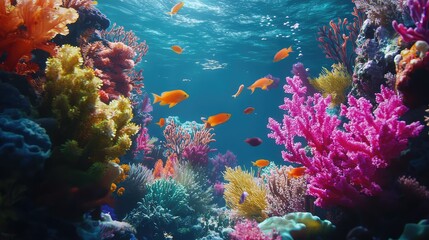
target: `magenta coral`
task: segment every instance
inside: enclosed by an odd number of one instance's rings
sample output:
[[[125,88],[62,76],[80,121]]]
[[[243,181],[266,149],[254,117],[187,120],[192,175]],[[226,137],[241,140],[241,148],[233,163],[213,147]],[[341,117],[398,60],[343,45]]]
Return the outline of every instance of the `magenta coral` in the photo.
[[[429,42],[429,0],[408,0],[407,3],[410,13],[411,17],[415,24],[415,28],[408,28],[402,24],[398,24],[397,21],[393,21],[392,24],[393,28],[399,33],[405,42],[414,42],[420,40],[424,41]]]
[[[150,142],[150,137],[148,133],[148,129],[145,127],[141,127],[141,130],[136,140],[137,145],[136,143],[135,153],[142,151],[144,152],[144,156],[150,154],[154,146],[153,143]]]
[[[382,86],[381,92],[376,95],[377,106],[373,112],[373,106],[369,101],[363,98],[348,97],[348,107],[342,104],[340,115],[348,121],[344,125],[336,116],[330,115],[326,112],[331,101],[329,97],[325,98],[316,93],[312,96],[306,97],[306,88],[302,86],[302,81],[298,76],[292,78],[286,78],[287,84],[283,87],[286,93],[292,94],[292,99],[286,98],[280,108],[286,111],[282,124],[269,117],[268,127],[272,131],[267,136],[276,140],[276,144],[284,145],[286,150],[281,153],[285,161],[302,164],[306,167],[309,178],[308,193],[316,197],[315,204],[323,207],[331,205],[350,207],[357,205],[364,196],[374,196],[381,192],[380,179],[380,169],[387,168],[393,159],[399,157],[401,152],[407,148],[408,138],[417,136],[423,127],[418,121],[408,125],[403,121],[398,120],[407,110],[397,95],[392,91]],[[296,137],[301,137],[305,139],[308,146],[303,148],[302,143],[296,141]]]
[[[283,239],[279,235],[273,234],[275,236],[270,236],[266,235],[260,230],[256,221],[252,220],[247,220],[246,218],[246,220],[239,222],[235,225],[234,230],[235,231],[230,234],[230,239],[233,240],[279,240]]]

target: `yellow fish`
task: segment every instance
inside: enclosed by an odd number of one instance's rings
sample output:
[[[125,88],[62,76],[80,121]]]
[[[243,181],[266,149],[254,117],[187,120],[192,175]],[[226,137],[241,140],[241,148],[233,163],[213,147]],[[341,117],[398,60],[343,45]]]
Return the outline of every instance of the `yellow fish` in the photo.
[[[180,46],[176,45],[172,46],[171,48],[175,53],[180,54],[184,51],[183,50]]]
[[[262,159],[260,159],[254,162],[252,162],[253,166],[258,166],[256,167],[262,168],[267,166],[271,163],[270,162],[269,160]]]
[[[169,104],[169,108],[173,107],[180,102],[188,98],[190,96],[185,91],[181,90],[173,90],[171,91],[167,91],[162,93],[160,97],[159,95],[153,93],[154,99],[154,103],[160,102],[160,105],[165,105]]]
[[[208,117],[208,119],[206,120],[202,119],[202,120],[205,124],[205,127],[208,128],[213,127],[220,124],[224,123],[230,119],[231,115],[232,114],[226,113],[221,113]]]
[[[265,77],[264,77],[255,81],[252,85],[248,87],[252,92],[253,93],[256,88],[261,88],[263,90],[267,90],[267,87],[273,83],[273,80]]]
[[[288,57],[290,52],[293,52],[292,49],[291,45],[289,48],[284,48],[280,50],[276,53],[274,57],[273,62],[277,62],[282,60],[287,57]]]
[[[178,3],[172,7],[171,11],[169,12],[166,13],[170,15],[171,16],[172,16],[178,13],[179,10],[184,6],[184,2],[180,2]]]

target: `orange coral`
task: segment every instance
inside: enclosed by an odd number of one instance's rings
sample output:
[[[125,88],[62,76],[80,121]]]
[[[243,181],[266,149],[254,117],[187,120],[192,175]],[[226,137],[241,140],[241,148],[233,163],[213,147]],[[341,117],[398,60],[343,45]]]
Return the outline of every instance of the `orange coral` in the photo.
[[[15,69],[16,65],[23,56],[30,56],[32,50],[39,49],[46,51],[53,54],[55,45],[51,42],[48,42],[58,34],[67,35],[69,31],[66,25],[75,22],[78,18],[78,14],[76,10],[71,8],[66,8],[60,7],[62,0],[17,0],[15,6],[11,4],[11,0],[2,0],[0,4],[0,19],[1,23],[0,30],[0,54],[7,54],[6,60],[2,64],[4,69],[11,71]]]
[[[163,174],[164,177],[173,177],[175,172],[174,170],[174,166],[177,160],[177,155],[175,154],[171,154],[167,159],[167,160],[164,167]]]
[[[120,196],[122,196],[124,194],[125,190],[125,188],[124,187],[120,187],[117,191],[117,195]]]
[[[162,159],[158,159],[156,163],[155,164],[153,172],[153,176],[156,180],[157,179],[162,177],[163,169],[163,163]]]

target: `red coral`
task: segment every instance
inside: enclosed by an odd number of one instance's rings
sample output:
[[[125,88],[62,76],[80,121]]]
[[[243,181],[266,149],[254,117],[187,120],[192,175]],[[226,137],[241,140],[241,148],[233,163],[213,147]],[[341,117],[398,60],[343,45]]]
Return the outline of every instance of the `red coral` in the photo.
[[[0,19],[2,24],[0,26],[0,54],[6,54],[6,59],[1,64],[1,68],[10,71],[14,71],[17,64],[23,56],[30,56],[32,50],[39,49],[46,51],[53,55],[55,45],[49,41],[58,34],[67,35],[69,31],[66,25],[75,22],[79,16],[76,10],[59,7],[62,3],[61,0],[47,0],[17,1],[16,7],[12,5],[10,0],[5,0],[0,5]]]
[[[102,90],[109,96],[109,100],[116,99],[121,95],[128,97],[133,87],[133,82],[129,75],[136,64],[133,59],[135,55],[134,50],[130,47],[121,42],[109,42],[106,47],[102,42],[98,41],[90,44],[83,49],[83,53],[85,60],[85,64],[96,69],[95,73],[103,82]]]

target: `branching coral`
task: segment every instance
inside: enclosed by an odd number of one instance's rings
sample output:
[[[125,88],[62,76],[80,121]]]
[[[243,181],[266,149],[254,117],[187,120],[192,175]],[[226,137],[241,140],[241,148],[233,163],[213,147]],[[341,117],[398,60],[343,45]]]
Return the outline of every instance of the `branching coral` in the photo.
[[[332,64],[332,71],[327,70],[329,69],[324,68],[318,78],[311,80],[310,83],[314,88],[322,93],[324,97],[331,96],[332,105],[337,106],[344,102],[345,102],[345,96],[347,88],[351,87],[351,82],[352,78],[343,64]]]
[[[402,151],[407,148],[408,138],[417,136],[423,128],[418,122],[409,124],[399,119],[407,110],[397,95],[391,90],[382,87],[380,92],[376,97],[377,106],[374,111],[369,101],[363,98],[357,99],[351,96],[348,97],[348,106],[342,105],[340,115],[349,121],[341,126],[341,121],[335,116],[329,115],[326,111],[330,103],[330,98],[324,98],[317,94],[311,97],[306,97],[306,89],[302,85],[302,81],[298,76],[286,79],[288,84],[284,86],[285,93],[293,94],[292,99],[286,98],[280,108],[286,111],[281,124],[270,117],[268,127],[271,131],[268,137],[275,139],[277,144],[284,145],[287,150],[282,152],[283,160],[302,164],[307,168],[309,176],[309,186],[308,193],[316,197],[315,204],[319,206],[337,205],[351,207],[360,203],[363,196],[375,196],[381,192],[380,178],[381,170],[387,168],[395,158],[399,157]],[[306,140],[310,153],[308,154],[301,142],[295,142],[297,137],[302,137]]]
[[[301,212],[305,210],[305,195],[307,187],[306,177],[304,176],[296,178],[288,176],[288,172],[293,168],[289,166],[283,166],[279,169],[276,167],[271,170],[270,174],[266,175],[267,187],[267,198],[268,206],[267,211],[270,216],[282,216],[288,213],[295,212]]]
[[[386,27],[390,25],[394,19],[399,19],[401,16],[401,7],[400,2],[403,0],[386,0],[382,1],[378,0],[355,0],[353,1],[355,4],[357,9],[363,11],[371,22],[377,25]]]
[[[247,220],[246,218],[246,220],[239,222],[234,226],[234,230],[230,235],[230,239],[233,240],[242,240],[246,239],[251,240],[280,240],[283,238],[280,236],[272,233],[268,235],[261,231],[261,230],[258,226],[257,222],[253,220]]]
[[[265,212],[267,207],[266,196],[266,190],[263,184],[258,184],[254,179],[253,174],[242,170],[239,166],[235,168],[227,168],[224,174],[224,179],[229,182],[225,186],[224,196],[227,206],[232,209],[237,211],[239,215],[240,215],[248,219],[253,219],[259,221],[263,220],[268,216]],[[245,198],[244,202],[240,203],[240,199],[243,192],[247,192],[248,196]]]
[[[0,17],[2,23],[0,27],[0,53],[7,54],[6,59],[2,64],[5,69],[10,71],[15,70],[16,65],[23,56],[30,56],[32,50],[37,49],[44,50],[52,54],[54,49],[55,44],[48,42],[58,34],[64,35],[68,34],[67,24],[74,23],[78,18],[77,10],[60,7],[62,0],[17,0],[16,5],[12,5],[10,0],[4,0],[0,5]]]
[[[399,24],[395,19],[392,23],[393,28],[401,35],[402,39],[406,42],[414,42],[420,40],[424,41],[429,42],[429,25],[428,27],[429,21],[429,0],[408,0],[407,3],[410,13],[412,19],[415,25],[414,29],[411,27],[407,28],[403,23]]]

